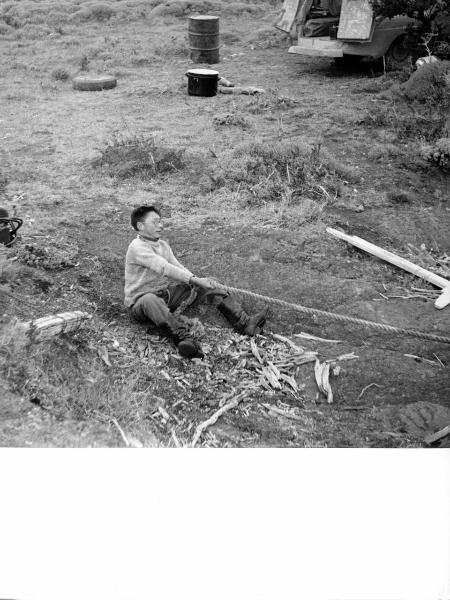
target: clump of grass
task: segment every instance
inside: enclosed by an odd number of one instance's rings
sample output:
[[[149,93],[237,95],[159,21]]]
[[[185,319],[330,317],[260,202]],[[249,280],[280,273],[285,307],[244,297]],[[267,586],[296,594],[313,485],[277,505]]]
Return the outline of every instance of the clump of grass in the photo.
[[[439,105],[448,100],[449,92],[449,86],[446,76],[450,69],[450,61],[442,61],[444,62],[426,64],[414,71],[407,81],[401,84],[397,84],[391,88],[392,95],[411,101],[435,105]]]
[[[77,21],[100,21],[98,22],[106,21],[110,19],[116,14],[115,8],[108,3],[94,2],[90,2],[84,6],[79,10],[72,15],[71,19]]]
[[[391,190],[386,193],[386,197],[390,202],[398,204],[413,204],[417,199],[414,193],[407,191],[403,190],[399,190]]]
[[[285,110],[293,107],[299,104],[298,100],[284,96],[279,94],[277,90],[270,90],[264,94],[257,94],[244,104],[243,108],[253,114],[257,114],[268,113],[279,110]]]
[[[284,202],[288,204],[295,204],[309,199],[330,202],[336,197],[340,181],[355,181],[359,177],[354,169],[347,167],[317,146],[288,142],[274,142],[270,143],[250,142],[238,147],[224,166],[224,171],[221,183],[229,187],[243,199],[249,206],[261,206],[268,202]]]
[[[248,44],[257,49],[269,49],[275,47],[286,47],[291,44],[289,35],[272,27],[273,28],[261,28],[252,33],[248,39]]]
[[[2,288],[1,284],[8,284],[15,281],[19,276],[21,269],[17,262],[11,260],[10,251],[4,246],[0,244],[0,299],[1,297],[1,290]]]
[[[0,376],[6,389],[44,409],[56,418],[107,423],[119,423],[127,432],[131,429],[144,439],[148,438],[157,443],[150,415],[157,409],[157,400],[148,393],[150,379],[138,361],[114,360],[114,370],[103,360],[109,355],[105,349],[111,342],[107,332],[102,331],[98,325],[87,324],[85,328],[66,337],[61,335],[39,344],[33,344],[19,322],[15,318],[1,324],[0,333]]]
[[[5,36],[12,33],[14,30],[11,26],[4,22],[0,21],[0,34],[1,36]]]
[[[7,175],[0,169],[0,195],[1,195],[5,194],[7,186],[9,182],[9,179]]]
[[[263,10],[258,4],[246,2],[227,2],[220,0],[166,0],[153,8],[149,14],[150,18],[157,17],[174,17],[178,18],[186,16],[193,13],[213,14],[218,13],[236,16],[246,14],[260,14]]]
[[[444,137],[435,141],[435,144],[424,145],[421,149],[421,156],[431,163],[433,163],[442,169],[450,172],[450,137]]]
[[[191,13],[198,12],[206,14],[211,14],[209,13],[220,11],[223,3],[219,0],[169,0],[160,3],[151,10],[150,17],[165,17],[169,16],[174,17],[184,17]]]
[[[250,121],[245,117],[234,112],[216,115],[213,119],[213,125],[216,127],[231,126],[235,126],[240,127],[243,129],[250,129],[251,125]]]
[[[70,75],[66,69],[62,68],[56,68],[52,71],[51,75],[53,79],[60,81],[65,81],[69,79]]]
[[[16,39],[23,39],[27,40],[40,39],[47,37],[52,31],[51,28],[44,24],[37,24],[27,23],[20,29],[16,33]]]
[[[391,143],[385,142],[383,143],[374,143],[373,145],[369,150],[367,155],[371,159],[383,159],[387,157],[395,157],[401,155],[402,151],[399,147]]]
[[[448,76],[443,76],[442,66],[432,64],[421,67],[407,83],[393,86],[389,92],[384,95],[384,104],[376,104],[367,114],[364,120],[365,124],[380,128],[385,127],[395,132],[399,139],[414,139],[430,141],[445,137],[445,130],[450,112],[450,85],[447,80]],[[431,66],[431,73],[424,76],[419,72]]]
[[[154,54],[155,56],[166,59],[171,56],[180,57],[187,57],[189,53],[188,43],[184,35],[172,34],[156,44],[152,49],[152,59]]]
[[[150,178],[183,168],[185,164],[184,156],[185,148],[173,148],[157,142],[153,136],[144,137],[135,135],[123,136],[115,135],[100,152],[100,156],[93,161],[92,165],[96,168],[103,168],[109,176],[113,176],[124,179],[138,175]]]
[[[231,31],[221,31],[220,36],[221,43],[226,44],[224,45],[231,44],[241,41],[241,37],[235,33]]]
[[[77,245],[69,242],[61,237],[57,236],[51,239],[45,238],[36,238],[36,241],[18,246],[16,250],[16,256],[21,263],[34,267],[42,268],[46,270],[59,270],[72,267],[77,264],[79,249]]]

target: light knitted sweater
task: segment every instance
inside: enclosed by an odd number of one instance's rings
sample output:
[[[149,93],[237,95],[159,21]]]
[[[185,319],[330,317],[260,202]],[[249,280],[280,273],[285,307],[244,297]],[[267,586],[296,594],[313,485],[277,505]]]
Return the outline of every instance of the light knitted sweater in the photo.
[[[194,275],[176,259],[168,243],[164,240],[150,241],[139,236],[130,243],[127,252],[125,262],[125,284],[124,288],[125,298],[125,306],[130,307],[144,294],[156,292],[167,287],[170,279],[188,284],[190,277]]]

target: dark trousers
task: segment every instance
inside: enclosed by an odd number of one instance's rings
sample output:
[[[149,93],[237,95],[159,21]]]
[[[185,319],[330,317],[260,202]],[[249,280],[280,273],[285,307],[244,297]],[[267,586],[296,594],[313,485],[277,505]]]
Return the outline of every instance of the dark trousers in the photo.
[[[197,287],[182,283],[170,283],[167,288],[155,293],[148,293],[140,297],[130,309],[131,315],[139,322],[144,323],[150,321],[159,327],[167,324],[169,315],[175,311],[180,305],[190,297],[193,289],[196,293],[195,304],[206,303],[217,306],[221,303],[224,298],[228,296],[228,293],[219,289],[207,290],[201,289]]]

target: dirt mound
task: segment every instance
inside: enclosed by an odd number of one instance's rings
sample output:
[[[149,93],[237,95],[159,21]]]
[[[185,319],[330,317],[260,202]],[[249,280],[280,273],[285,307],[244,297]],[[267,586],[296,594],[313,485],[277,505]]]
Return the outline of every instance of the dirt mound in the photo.
[[[447,74],[450,70],[450,61],[445,61],[438,63],[433,63],[424,65],[413,73],[407,81],[396,88],[396,92],[409,101],[430,102],[438,102],[446,95],[450,96],[450,87]]]

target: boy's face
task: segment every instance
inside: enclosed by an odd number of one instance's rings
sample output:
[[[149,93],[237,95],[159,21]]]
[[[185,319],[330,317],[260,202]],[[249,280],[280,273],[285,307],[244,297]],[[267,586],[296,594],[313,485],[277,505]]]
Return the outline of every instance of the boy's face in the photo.
[[[147,214],[142,222],[138,222],[137,225],[139,233],[151,239],[158,240],[162,231],[163,227],[161,217],[155,212],[149,212]]]

